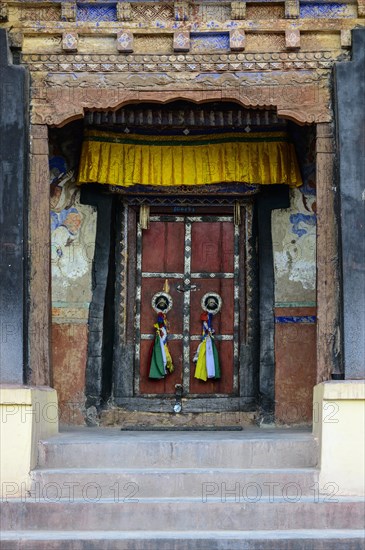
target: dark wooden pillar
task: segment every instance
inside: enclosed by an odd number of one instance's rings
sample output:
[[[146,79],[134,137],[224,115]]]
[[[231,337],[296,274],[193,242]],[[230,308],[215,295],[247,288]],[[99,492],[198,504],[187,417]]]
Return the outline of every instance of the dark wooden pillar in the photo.
[[[335,75],[337,132],[338,138],[341,214],[342,265],[343,285],[342,299],[343,305],[343,326],[344,372],[346,379],[365,379],[365,373],[365,29],[357,29],[352,32],[352,62],[336,64]]]
[[[338,232],[336,214],[336,193],[337,195],[335,172],[335,146],[333,125],[328,123],[319,123],[317,127],[316,152],[317,204],[317,384],[332,378],[341,378],[341,365],[340,360],[341,356],[339,324],[340,323],[339,276]]]
[[[23,384],[27,357],[26,324],[26,229],[26,196],[28,121],[28,75],[23,67],[13,66],[5,29],[0,29],[0,331],[0,383]]]

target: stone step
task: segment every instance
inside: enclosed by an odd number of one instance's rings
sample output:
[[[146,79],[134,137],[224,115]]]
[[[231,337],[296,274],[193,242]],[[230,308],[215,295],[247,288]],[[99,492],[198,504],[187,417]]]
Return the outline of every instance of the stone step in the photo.
[[[318,454],[316,442],[311,433],[303,431],[279,430],[245,430],[241,432],[165,432],[161,433],[145,432],[122,432],[117,429],[110,428],[96,429],[91,428],[87,430],[64,432],[47,441],[40,442],[39,451],[39,467],[50,468],[191,468],[307,468],[316,467]]]
[[[365,549],[364,534],[363,530],[313,530],[249,531],[170,532],[153,531],[149,532],[97,531],[92,532],[78,531],[51,532],[47,531],[23,531],[19,532],[7,531],[2,531],[0,546],[2,550],[150,550],[321,550],[361,550]]]
[[[205,502],[201,498],[157,499],[137,499],[133,502],[126,502],[123,498],[117,497],[113,500],[101,500],[87,503],[84,499],[76,499],[72,502],[66,499],[55,502],[33,502],[16,499],[1,503],[1,524],[3,530],[40,530],[61,531],[65,530],[146,531],[156,530],[163,531],[205,531],[314,529],[365,529],[364,500],[358,497],[345,497],[321,498],[315,503],[316,498],[302,496],[297,503],[282,499],[273,500],[267,497],[262,497],[254,503],[243,499],[238,502],[212,497]]]
[[[31,472],[32,483],[31,494],[39,499],[77,498],[88,497],[113,498],[118,494],[125,499],[130,495],[137,498],[160,497],[206,497],[214,495],[222,498],[233,495],[238,500],[243,497],[256,498],[261,496],[284,497],[291,498],[318,494],[320,489],[318,483],[318,471],[314,469],[276,469],[272,470],[254,469],[182,469],[174,468],[162,469],[38,469]]]

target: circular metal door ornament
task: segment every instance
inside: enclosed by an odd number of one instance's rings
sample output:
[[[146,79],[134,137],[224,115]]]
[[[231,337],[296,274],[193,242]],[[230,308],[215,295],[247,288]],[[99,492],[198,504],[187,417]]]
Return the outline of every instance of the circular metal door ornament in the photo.
[[[208,313],[210,313],[213,315],[217,314],[221,309],[222,305],[222,299],[219,294],[212,292],[210,292],[205,294],[202,298],[201,303],[202,309]]]
[[[162,313],[166,314],[169,310],[170,311],[173,305],[173,301],[171,295],[165,292],[157,292],[152,298],[152,307],[156,313]]]

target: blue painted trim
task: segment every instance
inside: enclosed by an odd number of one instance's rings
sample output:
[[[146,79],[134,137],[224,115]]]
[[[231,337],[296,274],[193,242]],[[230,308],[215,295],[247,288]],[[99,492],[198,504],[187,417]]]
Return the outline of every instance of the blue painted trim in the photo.
[[[275,318],[275,323],[280,324],[315,324],[316,322],[316,316],[279,316]]]

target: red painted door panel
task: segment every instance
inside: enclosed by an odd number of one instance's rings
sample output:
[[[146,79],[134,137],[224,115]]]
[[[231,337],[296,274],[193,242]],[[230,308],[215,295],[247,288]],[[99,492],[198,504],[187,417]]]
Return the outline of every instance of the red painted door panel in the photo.
[[[158,216],[152,217],[149,229],[140,232],[140,316],[137,325],[137,349],[139,369],[138,395],[175,394],[175,384],[183,384],[185,397],[211,394],[228,395],[237,394],[238,344],[238,279],[237,270],[238,261],[234,251],[239,249],[233,220],[227,216],[191,216],[187,217]],[[200,318],[202,312],[201,299],[208,292],[218,293],[222,299],[222,310],[213,317],[213,327],[215,331],[215,340],[219,355],[222,375],[220,379],[204,382],[194,378],[195,368],[193,357],[201,339],[202,325]],[[151,305],[152,296],[163,289],[167,278],[170,292],[174,305],[167,315],[169,326],[169,337],[168,344],[175,368],[173,373],[168,375],[162,380],[149,380],[149,358],[155,332],[156,314]]]

